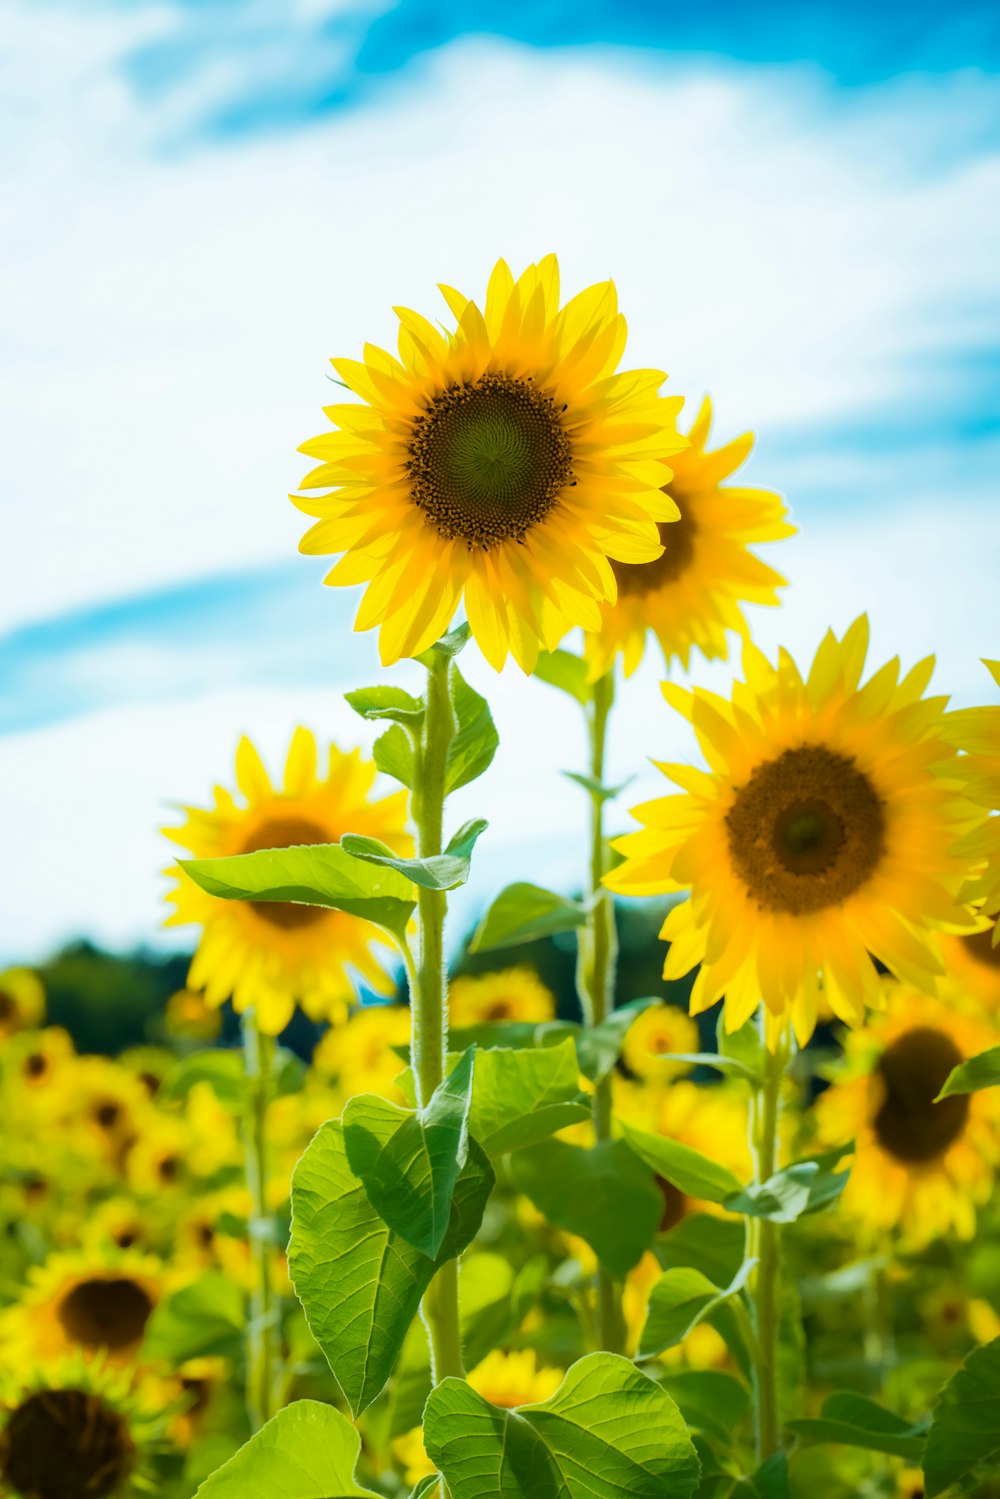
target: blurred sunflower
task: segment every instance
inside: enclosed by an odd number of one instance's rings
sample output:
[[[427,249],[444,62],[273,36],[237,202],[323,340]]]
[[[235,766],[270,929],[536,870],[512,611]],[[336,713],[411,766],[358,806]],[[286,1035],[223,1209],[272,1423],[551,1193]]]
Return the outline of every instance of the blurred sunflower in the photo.
[[[111,1246],[122,1251],[131,1249],[149,1252],[155,1239],[154,1226],[150,1219],[149,1204],[140,1205],[130,1197],[114,1196],[97,1205],[88,1215],[85,1224],[76,1226],[85,1250],[100,1253]]]
[[[507,1352],[493,1349],[468,1375],[468,1384],[493,1405],[503,1408],[512,1409],[545,1401],[555,1393],[563,1379],[563,1370],[550,1367],[538,1368],[535,1351],[530,1348]]]
[[[345,1025],[332,1027],[321,1038],[313,1057],[313,1066],[319,1074],[336,1082],[346,1098],[359,1093],[370,1092],[385,1096],[394,1092],[394,1081],[406,1064],[393,1048],[409,1043],[411,1026],[409,1009],[405,1006],[376,1004],[360,1008],[353,1013]]]
[[[47,1027],[42,1031],[19,1037],[20,1044],[14,1052],[16,1077],[26,1090],[40,1095],[49,1091],[55,1085],[65,1083],[67,1075],[75,1067],[76,1055],[71,1038],[65,1030],[57,1027]]]
[[[453,979],[449,987],[449,1022],[457,1028],[503,1021],[542,1022],[553,1019],[555,1012],[555,998],[534,970],[528,967],[516,967],[500,971],[478,975],[466,975]]]
[[[148,1319],[164,1291],[164,1272],[158,1260],[134,1251],[95,1251],[51,1255],[44,1265],[32,1267],[19,1300],[0,1315],[0,1340],[14,1359],[45,1362],[76,1353],[88,1360],[98,1356],[111,1365],[131,1364],[140,1348]]]
[[[187,1157],[189,1142],[188,1131],[182,1118],[161,1114],[147,1118],[128,1151],[125,1164],[128,1180],[134,1192],[141,1198],[159,1197],[160,1193],[184,1190],[188,1180]]]
[[[515,279],[502,259],[492,271],[483,310],[449,286],[440,288],[458,327],[444,332],[419,314],[399,307],[399,358],[368,344],[364,362],[332,360],[337,375],[362,402],[325,408],[337,431],[309,440],[300,450],[320,462],[299,487],[329,493],[292,500],[305,514],[320,518],[299,544],[306,554],[346,554],[325,579],[335,585],[368,584],[355,626],[359,631],[379,625],[382,663],[418,654],[446,631],[463,596],[469,625],[486,658],[499,670],[510,651],[525,671],[532,671],[541,643],[551,650],[572,625],[600,629],[600,602],[616,598],[611,562],[650,563],[662,553],[657,524],[677,518],[677,507],[661,488],[671,474],[664,461],[687,445],[675,426],[680,400],[657,395],[666,376],[650,369],[616,374],[627,338],[613,282],[594,285],[560,308],[558,263],[551,254]]]
[[[995,924],[991,923],[984,930],[942,938],[941,948],[949,989],[962,1005],[993,1016],[1000,1014],[1000,947],[994,941]]]
[[[40,979],[33,971],[25,968],[10,968],[0,972],[0,1039],[11,1036],[16,1032],[36,1028],[43,1018],[45,1009],[45,991]]]
[[[680,510],[680,520],[659,527],[664,552],[658,559],[638,564],[613,563],[618,586],[617,602],[602,603],[600,631],[586,635],[585,652],[593,679],[608,672],[621,652],[626,677],[640,665],[649,629],[655,634],[668,665],[674,657],[688,670],[692,648],[698,648],[706,660],[727,656],[727,631],[748,634],[741,606],[744,602],[778,605],[777,589],[787,581],[748,550],[750,544],[777,540],[795,534],[780,496],[768,491],[722,484],[746,460],[754,439],[749,433],[712,452],[705,450],[713,412],[707,398],[688,434],[690,446],[670,460],[674,476],[663,486]]]
[[[616,842],[626,861],[605,879],[613,890],[633,896],[690,890],[690,899],[672,907],[660,933],[670,944],[663,977],[674,980],[701,964],[691,995],[690,1012],[699,1014],[724,996],[727,1030],[737,1030],[765,1002],[768,1042],[774,1047],[789,1018],[803,1046],[815,1027],[820,982],[836,1016],[856,1026],[881,995],[874,958],[917,987],[932,988],[942,968],[935,937],[940,930],[971,931],[976,924],[959,896],[972,864],[955,851],[957,841],[977,820],[976,809],[963,797],[961,757],[945,735],[945,698],[923,698],[934,663],[928,658],[899,681],[899,662],[891,662],[860,686],[868,644],[868,621],[862,616],[839,641],[830,631],[820,646],[807,680],[784,651],[776,668],[749,642],[744,649],[744,681],[735,683],[731,702],[701,689],[662,688],[669,702],[690,719],[710,768],[707,772],[676,764],[659,766],[683,791],[634,809],[644,828]]]
[[[66,1358],[52,1367],[20,1371],[18,1379],[8,1376],[3,1394],[0,1436],[0,1485],[12,1499],[111,1499],[137,1486],[150,1487],[142,1466],[159,1441],[163,1423],[147,1394],[120,1372]]]
[[[221,1030],[222,1020],[218,1008],[207,1006],[204,994],[185,988],[172,995],[167,1002],[164,1014],[164,1024],[168,1035],[183,1039],[212,1041],[217,1038]]]
[[[673,1005],[659,1004],[642,1011],[629,1029],[622,1047],[622,1059],[631,1073],[645,1081],[665,1083],[689,1068],[690,1064],[663,1061],[671,1053],[696,1053],[699,1049],[699,1035],[697,1025],[684,1011]]]
[[[816,1112],[821,1139],[834,1145],[855,1139],[855,1161],[842,1200],[843,1210],[876,1231],[899,1228],[916,1245],[953,1230],[962,1238],[970,1238],[975,1231],[976,1207],[990,1199],[1000,1155],[1000,1093],[989,1089],[934,1102],[950,1072],[967,1058],[998,1044],[993,1026],[907,987],[886,982],[886,1012],[873,1016],[867,1026],[845,1038],[845,1074],[817,1099]]]
[[[956,744],[966,752],[964,767],[968,783],[968,793],[978,805],[993,814],[1000,810],[1000,705],[993,705],[956,711],[949,716],[952,736]],[[965,894],[979,903],[987,915],[995,915],[1000,909],[1000,816],[992,816],[972,831],[962,846],[962,852],[981,862],[981,868]],[[985,660],[984,664],[996,683],[1000,686],[1000,661]],[[995,927],[994,940],[1000,935]]]
[[[123,1166],[127,1152],[149,1116],[149,1102],[147,1090],[135,1074],[108,1058],[90,1055],[77,1059],[73,1075],[73,1095],[69,1103],[69,1119],[83,1128],[77,1137],[82,1144],[86,1141],[116,1168]]]
[[[343,1020],[353,991],[347,965],[351,965],[379,992],[391,992],[394,983],[372,952],[372,943],[385,941],[376,927],[354,916],[309,905],[282,902],[226,901],[205,894],[182,871],[172,870],[176,885],[167,898],[176,908],[165,924],[200,924],[203,931],[190,973],[191,986],[204,990],[208,1005],[219,1006],[230,997],[237,1011],[256,1010],[263,1031],[276,1035],[288,1024],[297,1002],[315,1019]],[[348,830],[387,841],[405,855],[413,845],[405,830],[407,795],[403,790],[376,801],[370,797],[377,770],[356,751],[347,754],[331,744],[326,771],[320,772],[314,735],[300,727],[294,734],[287,756],[282,790],[274,788],[255,747],[244,737],[236,754],[236,777],[243,804],[222,787],[215,787],[215,804],[211,809],[188,808],[184,826],[164,830],[168,837],[199,859],[275,848],[336,842]]]

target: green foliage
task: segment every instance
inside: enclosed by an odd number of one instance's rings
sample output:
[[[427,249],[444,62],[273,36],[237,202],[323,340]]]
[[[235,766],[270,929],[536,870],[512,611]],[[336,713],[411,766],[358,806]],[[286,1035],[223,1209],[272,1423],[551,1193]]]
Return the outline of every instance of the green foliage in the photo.
[[[551,652],[540,652],[533,674],[542,681],[557,688],[571,696],[583,706],[587,706],[592,699],[592,688],[588,680],[588,667],[583,659],[566,650],[558,649]]]
[[[345,700],[360,716],[369,721],[390,720],[405,725],[418,727],[423,717],[424,705],[422,699],[414,697],[399,686],[383,684],[344,693]]]
[[[446,1379],[432,1393],[425,1412],[424,1437],[428,1453],[446,1477],[454,1499],[688,1499],[698,1482],[699,1468],[696,1453],[676,1405],[667,1393],[622,1357],[600,1352],[579,1360],[569,1371],[554,1396],[542,1403],[507,1412],[491,1405],[462,1380]]]
[[[201,1083],[209,1083],[218,1101],[233,1112],[240,1112],[246,1105],[246,1072],[243,1052],[233,1049],[214,1048],[201,1050],[179,1060],[166,1077],[161,1091],[164,1102],[171,1102],[185,1098],[192,1088]],[[272,1092],[275,1097],[299,1091],[304,1082],[305,1067],[301,1059],[286,1048],[280,1047],[275,1050],[271,1083]]]
[[[598,1083],[611,1072],[618,1060],[626,1037],[634,1022],[642,1012],[661,1002],[656,996],[645,996],[630,1001],[613,1009],[599,1024],[591,1027],[573,1026],[571,1033],[576,1039],[580,1068],[590,1081]]]
[[[372,1490],[359,1486],[354,1475],[361,1447],[360,1435],[346,1418],[331,1406],[314,1400],[298,1400],[280,1411],[233,1456],[199,1486],[195,1499],[380,1499]]]
[[[475,1057],[474,1049],[464,1053],[454,1071],[435,1091],[423,1109],[409,1110],[370,1093],[350,1099],[343,1114],[344,1139],[350,1168],[363,1184],[370,1203],[389,1228],[431,1259],[438,1257],[450,1222],[455,1187],[468,1158],[468,1125]]]
[[[349,833],[343,835],[340,846],[353,857],[381,867],[394,870],[421,887],[434,890],[451,890],[465,883],[469,876],[472,852],[478,839],[489,825],[484,819],[475,819],[464,824],[453,836],[442,854],[422,859],[398,857],[388,845],[375,838]]]
[[[687,1369],[668,1374],[659,1380],[677,1405],[689,1428],[701,1432],[722,1447],[731,1447],[734,1435],[750,1408],[750,1392],[746,1385],[731,1375],[717,1370]]]
[[[849,1172],[835,1169],[844,1156],[853,1152],[853,1145],[845,1145],[822,1154],[796,1162],[777,1172],[764,1183],[751,1185],[724,1199],[724,1204],[729,1211],[785,1224],[793,1222],[806,1214],[822,1211],[836,1202],[847,1183]]]
[[[468,623],[463,621],[414,659],[429,668],[434,664],[435,657],[444,657],[451,660],[462,652],[471,637],[471,629]]]
[[[67,1029],[78,1051],[116,1055],[127,1047],[144,1043],[148,1029],[157,1022],[168,998],[185,984],[190,960],[186,955],[159,957],[141,951],[125,955],[111,954],[86,941],[66,946],[37,970],[46,990],[48,1023]]]
[[[413,789],[416,778],[416,756],[413,741],[409,732],[400,723],[395,723],[375,741],[372,753],[375,765],[382,772],[391,776],[409,789]]]
[[[582,773],[570,771],[562,771],[564,776],[580,786],[592,796],[603,802],[615,799],[631,783],[632,777],[616,786],[609,786],[595,780],[588,775]]]
[[[206,893],[227,899],[296,902],[339,910],[368,919],[401,941],[415,906],[411,882],[396,871],[354,857],[334,843],[261,851],[221,858],[179,861],[182,868]]]
[[[469,951],[475,953],[489,951],[533,941],[552,934],[579,929],[586,924],[587,913],[584,905],[530,883],[519,882],[506,887],[493,901],[469,943]]]
[[[568,1038],[555,1046],[545,1048],[495,1049],[480,1053],[477,1061],[470,1121],[471,1132],[491,1158],[533,1145],[568,1126],[590,1117],[590,1103],[579,1090],[576,1052],[572,1040]]]
[[[1000,1338],[975,1349],[943,1388],[933,1411],[923,1459],[927,1498],[934,1499],[952,1486],[965,1485],[974,1477],[981,1478],[1000,1470],[1000,1342]]]
[[[588,1150],[552,1139],[513,1155],[510,1169],[516,1185],[551,1223],[586,1240],[606,1268],[623,1277],[652,1244],[663,1209],[662,1197],[652,1180],[652,1174],[622,1140],[602,1142]]]
[[[951,1071],[935,1103],[954,1095],[970,1093],[1000,1085],[1000,1047],[995,1047],[968,1059]]]
[[[762,1081],[765,1051],[759,1029],[753,1018],[733,1033],[727,1032],[725,1022],[725,1010],[719,1014],[716,1030],[716,1041],[718,1053],[717,1065],[732,1069],[741,1068],[744,1074],[756,1082]]]
[[[162,1360],[178,1366],[188,1360],[218,1355],[231,1356],[239,1353],[246,1320],[245,1296],[238,1285],[221,1272],[209,1271],[177,1291],[158,1305],[150,1316],[143,1343],[144,1356],[154,1361]]]
[[[684,1267],[666,1271],[652,1288],[646,1320],[640,1338],[638,1356],[642,1358],[652,1357],[679,1343],[698,1323],[706,1318],[724,1302],[742,1290],[756,1261],[745,1260],[728,1286],[721,1288],[715,1285],[698,1268]]]
[[[658,1260],[665,1269],[687,1266],[702,1270],[717,1287],[729,1284],[737,1274],[744,1257],[746,1234],[743,1223],[735,1219],[718,1217],[704,1213],[692,1212],[686,1214],[672,1230],[658,1239],[656,1250]]]
[[[846,1391],[832,1394],[823,1402],[819,1417],[788,1422],[788,1429],[803,1441],[837,1443],[892,1455],[903,1459],[912,1464],[919,1463],[927,1429],[926,1422],[911,1424],[864,1395]]]
[[[445,780],[445,790],[448,795],[482,775],[492,762],[499,743],[498,736],[487,701],[469,685],[453,664],[449,679],[456,724],[455,732],[448,749]]]
[[[625,1137],[636,1154],[659,1175],[689,1196],[720,1204],[743,1190],[741,1182],[729,1170],[693,1148],[672,1139],[640,1130],[625,1121],[620,1121]]]
[[[319,1131],[297,1165],[292,1181],[292,1228],[289,1262],[292,1279],[310,1327],[355,1415],[369,1406],[385,1385],[419,1303],[438,1266],[464,1251],[477,1232],[495,1179],[487,1157],[470,1141],[468,1160],[456,1186],[448,1231],[437,1259],[431,1260],[389,1229],[371,1204],[363,1185],[350,1169],[341,1123],[332,1120]]]

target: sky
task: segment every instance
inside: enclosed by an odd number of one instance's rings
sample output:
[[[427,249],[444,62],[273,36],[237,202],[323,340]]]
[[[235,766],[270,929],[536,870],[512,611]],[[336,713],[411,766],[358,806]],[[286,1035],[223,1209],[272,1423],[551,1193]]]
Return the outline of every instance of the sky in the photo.
[[[296,555],[304,520],[286,500],[310,464],[295,449],[323,427],[331,358],[394,340],[394,304],[443,316],[438,281],[479,295],[499,254],[517,268],[554,249],[570,291],[613,275],[631,331],[626,363],[664,368],[692,411],[711,392],[719,439],[755,430],[749,479],[785,493],[800,533],[767,557],[791,579],[782,609],[751,614],[757,640],[807,659],[825,629],[871,613],[874,657],[939,655],[938,686],[963,703],[990,697],[980,657],[1000,652],[998,462],[1000,451],[1000,22],[994,5],[646,5],[634,0],[494,4],[236,0],[8,0],[0,14],[0,149],[3,153],[0,497],[0,818],[8,860],[0,911],[0,961],[32,961],[83,934],[114,946],[185,941],[160,931],[167,848],[157,829],[230,775],[236,740],[248,732],[276,764],[296,722],[348,744],[372,742],[340,694],[381,677],[373,636],[351,633],[356,593],[322,588],[323,561]],[[462,663],[493,706],[502,741],[491,775],[456,798],[452,815],[492,818],[452,926],[457,934],[501,884],[524,875],[571,890],[583,845],[583,795],[558,772],[583,767],[582,733],[571,704],[510,666],[500,678],[470,650]],[[642,798],[658,783],[647,758],[691,758],[695,747],[660,695],[652,652],[616,707],[611,773]],[[694,667],[691,679],[725,688],[739,662]]]

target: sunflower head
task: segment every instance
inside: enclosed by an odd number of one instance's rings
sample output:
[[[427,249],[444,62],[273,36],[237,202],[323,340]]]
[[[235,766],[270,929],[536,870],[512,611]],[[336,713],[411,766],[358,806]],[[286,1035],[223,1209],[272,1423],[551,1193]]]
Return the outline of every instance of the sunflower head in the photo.
[[[710,768],[707,773],[680,764],[660,767],[683,791],[634,810],[644,827],[616,844],[627,859],[605,882],[625,895],[690,891],[690,899],[672,908],[660,934],[670,942],[663,976],[676,979],[700,963],[691,998],[692,1014],[725,997],[726,1027],[737,1030],[764,1001],[772,1048],[789,1018],[802,1045],[814,1029],[821,985],[834,1014],[854,1025],[882,998],[874,958],[900,977],[930,990],[942,971],[937,938],[942,929],[973,931],[976,923],[961,895],[972,865],[958,843],[977,820],[976,808],[962,794],[961,758],[946,733],[945,699],[923,697],[934,663],[925,660],[901,680],[895,660],[861,684],[867,645],[867,620],[860,619],[841,640],[828,633],[805,679],[785,652],[774,667],[749,643],[744,652],[745,681],[736,683],[730,702],[708,692],[663,686],[668,700],[691,720]]]
[[[476,975],[462,975],[452,981],[449,990],[449,1014],[451,1024],[458,1028],[505,1021],[542,1022],[553,1019],[555,1012],[555,998],[532,967],[516,967],[500,971]]]
[[[673,1053],[693,1053],[699,1050],[699,1038],[697,1026],[685,1012],[672,1005],[654,1005],[641,1012],[630,1028],[622,1047],[622,1058],[628,1068],[635,1076],[651,1082],[666,1082],[689,1068],[689,1064],[664,1061],[665,1057]]]
[[[679,520],[658,526],[664,553],[649,563],[613,563],[618,587],[617,601],[601,604],[601,630],[586,635],[586,653],[592,679],[607,673],[620,653],[627,676],[641,663],[648,631],[653,631],[668,664],[675,658],[687,669],[693,647],[707,659],[726,657],[728,632],[748,633],[741,606],[747,602],[776,606],[785,579],[748,550],[752,544],[777,540],[794,534],[781,498],[776,493],[722,483],[745,461],[753,440],[749,434],[711,452],[706,447],[711,421],[711,404],[706,398],[689,433],[690,446],[670,459],[673,476],[664,487],[679,509]]]
[[[494,1350],[468,1374],[468,1383],[480,1394],[492,1404],[501,1408],[512,1409],[545,1401],[553,1395],[562,1381],[563,1372],[555,1368],[538,1368],[534,1349],[524,1349],[510,1352]]]
[[[663,551],[657,525],[677,519],[677,507],[662,488],[671,473],[665,461],[685,446],[674,425],[679,401],[658,396],[665,376],[659,371],[618,372],[627,334],[612,282],[592,286],[561,307],[557,259],[550,255],[515,279],[503,260],[495,266],[482,308],[450,287],[441,288],[456,327],[444,331],[413,311],[396,309],[400,322],[398,357],[367,345],[363,362],[333,360],[339,377],[361,402],[326,408],[336,430],[306,442],[301,450],[319,461],[300,488],[325,493],[291,498],[302,511],[319,519],[300,544],[307,554],[345,554],[325,580],[334,584],[367,584],[356,628],[379,626],[383,662],[420,653],[445,632],[462,598],[472,632],[492,665],[500,669],[510,652],[530,672],[541,644],[551,650],[571,626],[600,629],[600,602],[616,598],[614,563],[652,563]]]
[[[42,1021],[45,1011],[45,991],[41,981],[34,971],[24,968],[9,968],[0,972],[0,1038],[8,1037],[19,1031],[37,1027]]]
[[[74,1354],[87,1361],[95,1358],[114,1366],[132,1363],[140,1349],[150,1315],[164,1291],[164,1274],[158,1261],[133,1250],[95,1249],[67,1255],[55,1254],[41,1267],[33,1267],[20,1299],[3,1313],[7,1340],[25,1358],[43,1361]]]
[[[343,1020],[354,988],[347,967],[355,969],[379,992],[390,992],[395,985],[371,947],[383,940],[376,927],[356,917],[319,907],[285,902],[230,902],[207,895],[183,872],[172,871],[176,883],[168,898],[175,909],[167,924],[201,924],[202,934],[190,973],[190,983],[215,1008],[231,997],[236,1010],[256,1009],[263,1030],[275,1035],[286,1026],[298,1002],[314,1019]],[[256,749],[247,738],[241,741],[236,758],[237,796],[217,786],[213,808],[188,808],[184,826],[165,830],[167,836],[198,858],[246,853],[264,849],[337,842],[348,830],[388,841],[403,855],[411,851],[411,841],[405,830],[406,792],[398,792],[376,801],[371,795],[377,769],[357,752],[346,753],[331,745],[327,765],[320,767],[314,735],[301,728],[294,734],[286,761],[283,786],[274,787]]]

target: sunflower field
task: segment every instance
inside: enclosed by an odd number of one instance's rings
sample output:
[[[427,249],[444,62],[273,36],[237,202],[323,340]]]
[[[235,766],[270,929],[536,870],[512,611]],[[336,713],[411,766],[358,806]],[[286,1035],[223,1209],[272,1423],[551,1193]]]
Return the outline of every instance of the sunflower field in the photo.
[[[662,371],[631,368],[613,282],[562,298],[554,255],[517,276],[500,260],[478,302],[445,285],[443,321],[400,308],[398,349],[332,361],[340,391],[293,503],[312,520],[300,550],[336,558],[328,584],[364,587],[356,629],[377,629],[384,678],[347,694],[353,712],[379,728],[372,758],[298,728],[279,767],[243,738],[230,765],[206,766],[206,798],[171,821],[166,919],[197,941],[186,987],[169,1000],[159,1042],[111,1056],[82,1053],[47,1015],[44,983],[27,968],[0,973],[2,1212],[0,1492],[26,1499],[780,1499],[1000,1494],[1000,1025],[1000,663],[985,663],[982,707],[953,710],[932,662],[869,661],[867,619],[824,638],[812,661],[768,660],[751,640],[743,606],[781,603],[771,546],[793,532],[782,497],[739,482],[751,436],[718,442],[708,401],[686,418]],[[580,877],[572,893],[517,880],[484,908],[464,953],[447,924],[449,898],[490,856],[486,821],[451,817],[448,797],[488,774],[499,740],[488,702],[463,675],[463,651],[567,696],[580,712]],[[689,757],[662,764],[662,794],[638,806],[605,776],[608,729],[646,648],[663,651],[665,680],[634,760],[655,756],[669,715],[685,720]],[[634,998],[623,934],[631,912],[653,912],[638,945],[664,979]],[[734,653],[743,664],[729,698],[683,683],[691,661]],[[572,965],[574,1001],[561,1003],[541,957],[558,951]],[[317,1026],[315,1049],[281,1044],[298,1010]],[[404,690],[392,667],[416,660],[424,690]],[[222,1015],[238,1016],[241,1044],[223,1044]]]

